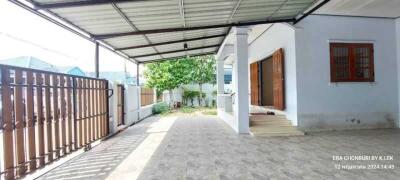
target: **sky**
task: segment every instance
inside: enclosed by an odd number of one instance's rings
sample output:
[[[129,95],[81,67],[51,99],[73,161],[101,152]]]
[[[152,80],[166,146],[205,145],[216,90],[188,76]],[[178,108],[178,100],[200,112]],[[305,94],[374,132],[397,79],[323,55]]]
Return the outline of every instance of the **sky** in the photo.
[[[91,42],[50,22],[40,17],[5,0],[0,0],[0,60],[10,58],[21,56],[33,56],[52,64],[59,66],[77,66],[87,72],[94,72],[94,53],[95,45]],[[121,57],[101,47],[100,50],[100,71],[124,71],[126,61]],[[127,71],[132,74],[136,74],[136,65],[127,61]]]

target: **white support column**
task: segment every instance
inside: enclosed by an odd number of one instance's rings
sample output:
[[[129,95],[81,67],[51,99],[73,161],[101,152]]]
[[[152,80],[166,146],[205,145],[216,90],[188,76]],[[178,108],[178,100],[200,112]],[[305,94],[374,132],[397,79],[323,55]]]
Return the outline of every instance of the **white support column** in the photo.
[[[396,124],[399,129],[400,127],[400,18],[398,18],[395,20],[396,26],[396,30],[397,54],[397,64],[398,78],[397,83],[398,81],[398,112],[399,112],[397,116],[397,120]]]
[[[233,68],[233,81],[235,82],[234,89],[235,94],[234,107],[234,113],[235,121],[237,129],[236,129],[238,133],[249,133],[249,82],[248,74],[249,70],[248,55],[248,27],[236,27],[234,31],[235,41],[234,50],[234,54],[235,62]]]
[[[154,87],[153,92],[154,96],[153,97],[153,103],[152,104],[158,103],[157,102],[157,91]]]
[[[217,64],[216,62],[217,68],[217,108],[222,109],[220,108],[224,108],[223,103],[224,105],[224,98],[220,95],[224,94],[224,60],[222,59],[217,59]]]
[[[112,84],[108,87],[112,87],[114,94],[109,100],[110,106],[110,115],[111,117],[109,123],[109,130],[112,135],[118,131],[118,95],[119,97],[118,90],[118,84],[116,83],[113,84]]]

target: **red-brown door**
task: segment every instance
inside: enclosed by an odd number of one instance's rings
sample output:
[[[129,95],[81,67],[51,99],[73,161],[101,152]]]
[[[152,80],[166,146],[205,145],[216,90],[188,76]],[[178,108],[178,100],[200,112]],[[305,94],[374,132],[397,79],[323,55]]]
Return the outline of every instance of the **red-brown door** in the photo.
[[[251,103],[252,105],[256,105],[258,106],[260,101],[259,100],[260,96],[259,95],[259,69],[258,62],[257,62],[250,64],[250,77],[251,83],[250,81],[251,91]]]
[[[284,86],[284,57],[283,50],[282,48],[278,50],[273,54],[273,99],[274,107],[279,110],[284,110],[285,108]]]

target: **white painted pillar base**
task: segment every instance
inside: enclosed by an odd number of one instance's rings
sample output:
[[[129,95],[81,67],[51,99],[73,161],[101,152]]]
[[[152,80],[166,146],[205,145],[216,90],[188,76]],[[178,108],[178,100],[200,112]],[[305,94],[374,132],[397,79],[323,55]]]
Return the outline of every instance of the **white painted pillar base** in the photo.
[[[109,99],[110,107],[110,115],[111,117],[109,123],[109,132],[112,134],[117,132],[118,130],[118,85],[117,83],[114,83],[108,87],[112,87],[112,88],[114,92],[113,96]]]
[[[235,82],[234,89],[235,94],[234,98],[234,116],[237,129],[235,130],[239,133],[249,133],[249,78],[248,74],[249,70],[248,55],[248,27],[236,27],[234,31],[235,40],[234,51],[234,58],[235,60],[233,68],[233,81]]]
[[[398,18],[395,20],[396,26],[396,31],[397,53],[397,62],[398,78],[398,82],[400,82],[400,18]],[[399,96],[398,103],[399,104],[398,107],[399,108],[398,111],[397,120],[396,124],[399,129],[400,127],[400,83],[398,83],[398,98]]]

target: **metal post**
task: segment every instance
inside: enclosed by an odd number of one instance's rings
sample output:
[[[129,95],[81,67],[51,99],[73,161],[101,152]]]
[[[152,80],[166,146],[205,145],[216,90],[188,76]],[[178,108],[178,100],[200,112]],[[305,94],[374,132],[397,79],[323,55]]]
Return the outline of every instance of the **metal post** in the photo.
[[[95,72],[96,78],[99,78],[99,44],[97,41],[95,44]]]
[[[77,82],[75,77],[73,77],[72,80],[72,86],[73,86],[72,90],[72,94],[73,98],[72,97],[73,115],[73,139],[73,149],[76,150],[78,149],[78,141],[77,134],[78,136],[77,129],[78,129],[77,126]],[[72,145],[71,146],[72,148]]]
[[[110,98],[108,91],[109,93],[108,88],[109,90],[109,84],[107,80],[105,80],[104,83],[105,83],[105,87],[102,87],[106,89],[105,90],[106,96],[104,97],[106,102],[106,107],[102,107],[106,109],[106,125],[105,123],[106,129],[106,135],[110,134],[110,108],[109,104],[110,106],[109,98],[110,100],[109,96]]]

